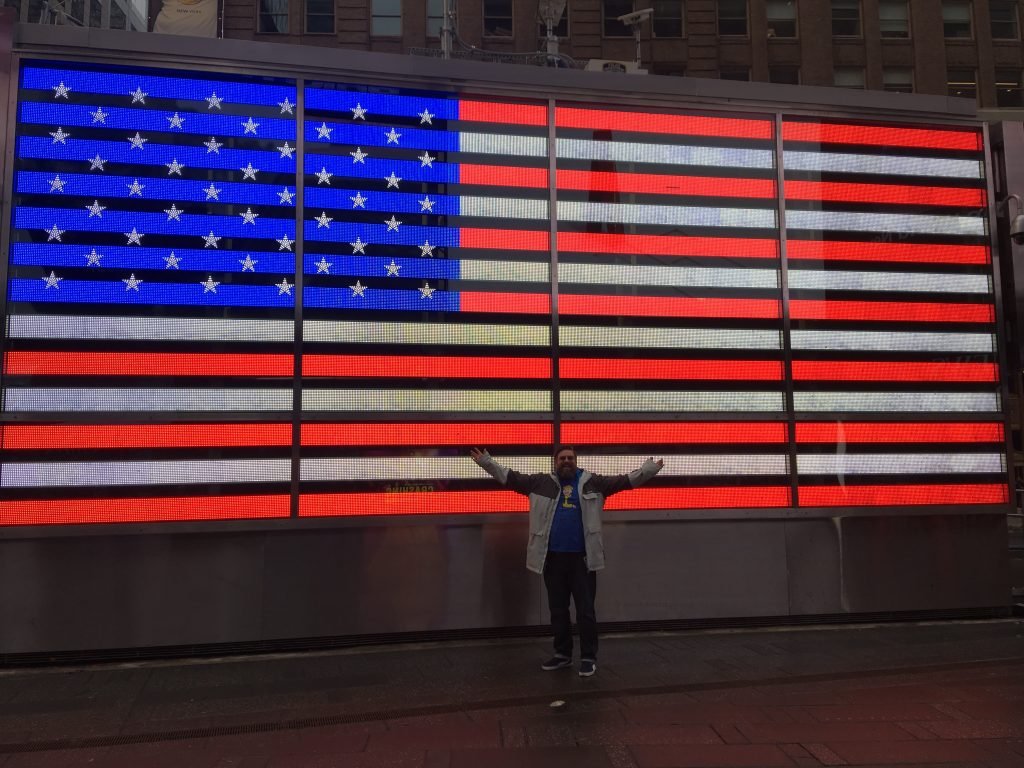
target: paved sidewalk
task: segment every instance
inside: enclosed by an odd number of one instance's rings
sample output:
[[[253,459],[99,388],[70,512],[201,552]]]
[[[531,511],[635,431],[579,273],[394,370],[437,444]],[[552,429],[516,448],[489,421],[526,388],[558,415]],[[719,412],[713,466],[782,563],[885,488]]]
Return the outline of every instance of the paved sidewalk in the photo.
[[[652,633],[603,637],[598,675],[582,680],[571,670],[542,673],[538,666],[550,651],[547,641],[527,640],[390,646],[304,654],[29,670],[0,670],[0,768],[87,766],[121,768],[396,768],[671,768],[686,766],[1024,766],[1024,622],[1013,620],[752,631]]]

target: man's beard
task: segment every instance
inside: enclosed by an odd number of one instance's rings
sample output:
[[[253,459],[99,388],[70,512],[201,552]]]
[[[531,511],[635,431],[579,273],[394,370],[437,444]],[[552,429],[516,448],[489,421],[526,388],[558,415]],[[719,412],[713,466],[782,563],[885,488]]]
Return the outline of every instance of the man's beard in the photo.
[[[572,480],[575,478],[576,470],[575,468],[567,466],[563,466],[558,468],[557,473],[560,479],[565,480]]]

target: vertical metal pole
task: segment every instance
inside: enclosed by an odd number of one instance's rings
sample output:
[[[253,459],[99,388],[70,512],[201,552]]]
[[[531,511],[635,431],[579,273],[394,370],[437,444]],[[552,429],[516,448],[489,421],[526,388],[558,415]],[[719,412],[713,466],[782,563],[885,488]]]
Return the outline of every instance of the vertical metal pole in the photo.
[[[451,4],[452,0],[442,0],[442,26],[441,33],[442,53],[443,59],[448,59],[451,57],[452,45],[452,33]]]

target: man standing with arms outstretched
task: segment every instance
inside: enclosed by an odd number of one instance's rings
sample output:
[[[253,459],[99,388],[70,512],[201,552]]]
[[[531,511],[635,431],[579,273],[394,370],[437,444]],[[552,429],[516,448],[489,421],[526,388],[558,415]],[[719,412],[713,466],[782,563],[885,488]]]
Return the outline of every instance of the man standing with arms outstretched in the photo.
[[[596,593],[596,571],[604,568],[604,552],[602,534],[602,515],[605,499],[615,493],[637,487],[647,482],[663,468],[663,461],[648,458],[640,468],[626,475],[602,476],[578,469],[575,448],[560,445],[553,454],[553,474],[523,474],[499,464],[487,452],[474,448],[469,452],[474,461],[505,486],[529,497],[529,537],[527,549],[527,569],[543,575],[548,597],[554,641],[554,657],[542,664],[542,670],[549,671],[571,666],[573,650],[569,605],[571,597],[575,607],[580,634],[581,656],[579,675],[587,678],[595,673],[598,641],[594,601]]]

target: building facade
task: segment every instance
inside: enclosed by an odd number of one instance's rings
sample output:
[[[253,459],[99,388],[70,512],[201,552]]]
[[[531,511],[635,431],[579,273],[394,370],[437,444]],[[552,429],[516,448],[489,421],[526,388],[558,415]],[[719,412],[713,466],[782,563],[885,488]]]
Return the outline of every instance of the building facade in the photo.
[[[975,98],[981,110],[1020,109],[1024,104],[1021,79],[1024,66],[1019,2],[1013,0],[672,0],[570,0],[559,25],[560,51],[578,60],[599,59],[633,61],[636,49],[633,30],[617,18],[636,9],[651,7],[654,13],[639,26],[641,66],[656,74],[882,90]],[[225,37],[398,53],[441,47],[442,0],[224,0],[224,33]],[[524,53],[544,49],[545,26],[538,21],[537,0],[452,0],[457,14],[457,50],[472,46],[492,53]]]

